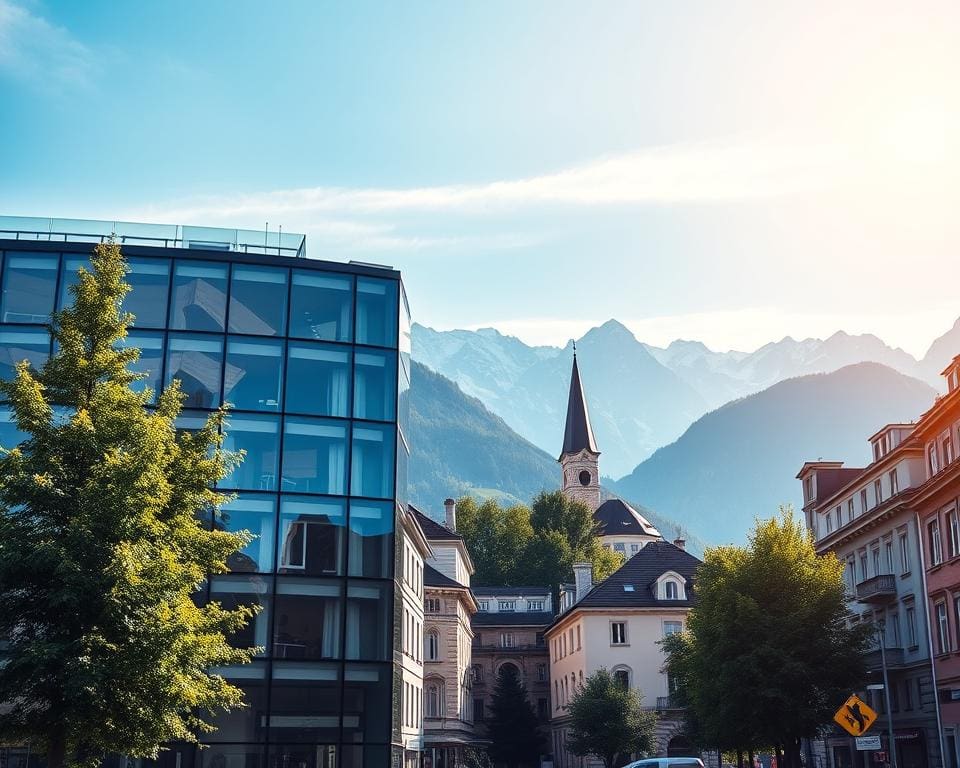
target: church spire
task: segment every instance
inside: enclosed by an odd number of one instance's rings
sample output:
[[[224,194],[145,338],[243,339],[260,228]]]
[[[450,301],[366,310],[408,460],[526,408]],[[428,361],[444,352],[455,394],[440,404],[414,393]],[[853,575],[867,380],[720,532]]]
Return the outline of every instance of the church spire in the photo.
[[[573,364],[571,377],[562,455],[575,454],[585,450],[595,454],[599,454],[595,439],[590,422],[588,410],[579,372],[576,354],[576,347],[574,342]]]

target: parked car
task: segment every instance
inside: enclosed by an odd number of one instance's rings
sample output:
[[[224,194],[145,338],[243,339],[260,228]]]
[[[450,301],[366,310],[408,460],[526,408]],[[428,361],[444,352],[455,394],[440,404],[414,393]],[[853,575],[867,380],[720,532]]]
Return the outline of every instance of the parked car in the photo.
[[[667,757],[665,758],[651,758],[639,760],[624,766],[624,768],[704,768],[704,763],[700,758],[692,757]]]

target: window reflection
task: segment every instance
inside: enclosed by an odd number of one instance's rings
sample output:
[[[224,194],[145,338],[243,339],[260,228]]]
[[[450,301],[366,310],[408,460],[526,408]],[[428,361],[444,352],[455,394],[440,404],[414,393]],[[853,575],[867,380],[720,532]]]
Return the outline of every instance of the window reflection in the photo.
[[[270,740],[277,741],[337,742],[341,717],[339,665],[335,664],[276,661],[273,666],[273,679],[270,721]],[[377,717],[389,723],[388,708],[377,710]]]
[[[283,367],[283,343],[278,341],[259,341],[246,339],[230,338],[227,345],[227,362],[224,401],[232,403],[235,408],[245,410],[278,411],[280,407],[280,386]]]
[[[282,497],[281,508],[278,572],[311,576],[342,575],[343,543],[346,520],[346,510],[344,502],[332,499]]]
[[[228,567],[234,572],[256,572],[267,573],[273,570],[275,546],[274,539],[276,516],[276,500],[273,495],[241,493],[234,499],[222,505],[216,514],[215,529],[233,532],[247,530],[256,537],[242,549],[229,556],[227,560]]]
[[[289,413],[300,413],[327,416],[349,416],[349,385],[350,351],[329,345],[298,343],[290,343],[288,354],[285,410]]]
[[[223,343],[220,339],[201,336],[171,336],[169,342],[166,381],[168,385],[175,379],[180,379],[182,389],[186,397],[185,406],[196,408],[215,408],[220,404],[221,371]]]
[[[0,331],[0,378],[8,380],[15,378],[15,365],[23,360],[28,360],[31,366],[35,369],[41,368],[49,356],[49,336],[46,330],[25,328],[21,329]]]
[[[131,388],[137,392],[142,392],[149,388],[153,390],[153,396],[149,402],[155,403],[162,387],[161,376],[164,351],[164,337],[162,333],[140,332],[131,332],[118,344],[122,348],[139,348],[140,352],[139,359],[128,367],[134,373],[144,374],[144,378],[132,383]]]
[[[370,582],[350,582],[347,591],[346,632],[345,658],[353,660],[385,661],[390,659],[392,634],[387,587],[384,583]]]
[[[269,629],[271,620],[270,609],[271,594],[273,586],[271,577],[257,576],[215,576],[210,581],[210,602],[219,602],[225,610],[235,610],[241,606],[259,606],[259,613],[248,620],[245,626],[228,636],[227,641],[232,647],[241,648],[261,647],[260,656],[268,655],[270,647]]]
[[[393,540],[392,535],[394,527],[393,502],[358,501],[353,499],[350,503],[349,536],[349,549],[348,558],[350,575],[377,578],[391,578]]]
[[[173,295],[170,314],[170,328],[178,330],[219,331],[224,330],[224,319],[226,307],[227,273],[227,265],[201,262],[178,262],[175,267],[173,285]]]
[[[292,279],[290,322],[289,336],[318,340],[349,341],[351,336],[353,305],[352,296],[353,278],[349,276],[301,271],[294,271]]]
[[[391,722],[389,717],[384,717],[380,713],[389,712],[392,694],[391,667],[387,665],[363,665],[347,664],[344,672],[343,742],[358,742],[387,743],[390,739]]]
[[[220,675],[243,690],[245,706],[235,708],[228,712],[219,711],[216,717],[217,731],[201,736],[202,742],[241,742],[262,740],[264,735],[267,706],[267,686],[266,665],[262,662],[255,662],[249,665],[211,668],[210,673]],[[210,747],[211,754],[223,747]]]
[[[123,301],[123,310],[134,315],[133,326],[140,328],[162,328],[166,326],[168,301],[170,263],[164,260],[141,258],[132,258],[128,260],[130,272],[124,278],[132,288]]]
[[[283,269],[261,268],[247,266],[235,265],[232,274],[229,326],[230,332],[270,336],[283,335],[285,328],[287,293],[287,271]]]
[[[396,368],[396,353],[363,350],[356,353],[354,395],[354,417],[362,419],[393,420],[395,412]]]
[[[394,429],[393,425],[354,424],[353,429],[351,476],[351,495],[379,498],[389,498],[393,497],[394,449]]]
[[[318,745],[300,744],[290,745],[271,745],[268,763],[268,768],[366,768],[361,763],[349,762],[344,749],[334,744]],[[385,760],[377,763],[370,763],[371,768],[383,768],[389,765],[389,761]]]
[[[85,269],[89,272],[93,271],[88,257],[65,256],[63,258],[62,271],[60,283],[60,295],[58,305],[60,309],[74,304],[74,298],[70,292],[70,288],[79,283],[79,276],[78,272],[81,267]]]
[[[211,744],[209,748],[197,750],[198,758],[198,768],[264,768],[264,747],[254,744]],[[182,754],[178,751],[169,765],[160,764],[156,768],[192,768],[178,758]],[[186,755],[193,755],[192,745],[188,745],[185,750]],[[159,760],[166,760],[169,753],[161,752]],[[210,739],[217,734],[212,734],[204,739]]]
[[[341,618],[341,587],[339,581],[312,579],[280,579],[277,585],[276,608],[273,654],[275,658],[301,659],[340,658]]]
[[[301,419],[287,418],[285,423],[281,490],[321,494],[344,495],[346,491],[346,427],[343,423],[313,419]]]
[[[3,290],[0,312],[3,322],[44,324],[49,322],[54,303],[59,260],[58,256],[42,256],[34,254],[7,253],[3,274]]]
[[[357,278],[357,298],[356,339],[357,343],[384,346],[392,346],[397,344],[397,281],[369,278]]]
[[[0,448],[7,450],[12,449],[28,438],[27,434],[19,430],[15,421],[12,409],[8,407],[0,407]]]
[[[237,466],[219,483],[217,487],[253,490],[275,490],[277,486],[278,452],[279,446],[279,417],[246,415],[229,417],[224,430],[223,450],[234,452],[245,450],[243,461]]]

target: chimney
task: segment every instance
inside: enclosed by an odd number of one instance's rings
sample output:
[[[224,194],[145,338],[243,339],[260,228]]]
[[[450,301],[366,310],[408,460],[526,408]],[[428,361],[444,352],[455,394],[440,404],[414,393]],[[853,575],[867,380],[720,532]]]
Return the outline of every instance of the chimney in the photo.
[[[588,562],[577,562],[573,566],[575,581],[575,601],[578,602],[592,589],[592,563]]]
[[[451,531],[456,532],[456,504],[455,500],[451,498],[447,498],[444,502],[445,514],[445,526]]]
[[[682,550],[685,550],[685,546],[686,542],[685,539],[679,536],[672,542],[676,547]]]

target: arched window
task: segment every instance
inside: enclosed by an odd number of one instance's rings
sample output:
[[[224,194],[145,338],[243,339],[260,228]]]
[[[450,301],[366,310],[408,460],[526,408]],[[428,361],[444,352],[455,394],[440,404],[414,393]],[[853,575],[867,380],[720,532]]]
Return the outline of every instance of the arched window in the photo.
[[[427,632],[425,642],[425,657],[427,661],[439,661],[440,657],[440,640],[439,633],[435,630],[431,630]]]
[[[425,716],[436,718],[443,716],[443,701],[444,697],[443,692],[444,685],[442,680],[432,679],[428,679],[425,689]]]
[[[630,687],[630,668],[625,667],[614,668],[613,675],[614,679],[621,687],[628,688]]]

